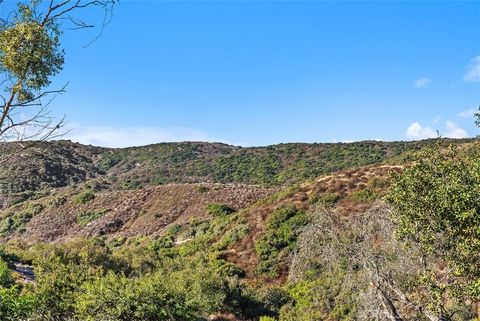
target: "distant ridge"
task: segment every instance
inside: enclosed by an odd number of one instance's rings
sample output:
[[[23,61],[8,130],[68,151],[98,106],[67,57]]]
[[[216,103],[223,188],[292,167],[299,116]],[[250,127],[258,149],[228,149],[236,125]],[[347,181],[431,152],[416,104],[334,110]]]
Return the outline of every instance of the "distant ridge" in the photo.
[[[348,143],[290,143],[259,147],[241,147],[218,143],[196,142],[162,143],[138,147],[120,148],[106,148],[80,144],[65,140],[49,142],[37,142],[34,147],[19,154],[0,172],[0,205],[9,201],[24,200],[54,188],[70,186],[93,179],[107,179],[113,189],[133,189],[146,185],[159,185],[169,183],[236,183],[275,186],[300,182],[339,170],[389,161],[433,143],[437,140],[387,142],[367,141]],[[457,144],[468,143],[472,139],[454,140],[441,140],[445,144],[453,143]]]

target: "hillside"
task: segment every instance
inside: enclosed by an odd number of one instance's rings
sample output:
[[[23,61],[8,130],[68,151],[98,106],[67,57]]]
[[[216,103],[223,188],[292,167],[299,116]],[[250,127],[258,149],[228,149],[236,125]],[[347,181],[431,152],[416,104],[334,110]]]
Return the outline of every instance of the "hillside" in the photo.
[[[369,265],[373,259],[378,268],[387,273],[416,304],[430,304],[423,285],[414,283],[420,270],[417,249],[404,247],[396,237],[392,207],[384,201],[392,183],[436,148],[447,155],[451,142],[462,155],[478,159],[478,144],[471,140],[445,140],[438,148],[433,141],[407,142],[364,142],[348,144],[285,144],[266,147],[244,148],[212,143],[173,143],[123,149],[107,149],[65,142],[42,143],[17,157],[13,165],[2,175],[4,207],[0,212],[0,262],[5,261],[13,272],[14,283],[21,284],[26,293],[35,293],[47,301],[39,304],[63,320],[75,313],[80,316],[76,320],[88,320],[100,313],[109,321],[117,312],[107,310],[112,305],[120,309],[115,297],[128,297],[132,305],[124,308],[128,311],[140,309],[138,301],[153,300],[138,317],[129,314],[112,320],[159,320],[158,314],[150,314],[150,308],[171,309],[183,302],[190,302],[194,311],[187,319],[181,310],[177,317],[166,317],[160,320],[195,320],[209,312],[209,320],[339,320],[386,320],[378,292],[371,288],[372,282],[385,282],[373,275]],[[397,288],[388,288],[384,294],[386,298],[394,297],[404,320],[423,320],[411,305],[402,303]],[[453,320],[473,320],[480,305],[473,301],[453,301],[449,297],[447,304],[457,304],[462,309]],[[432,256],[433,270],[439,277],[445,277],[442,256]],[[95,310],[85,310],[74,302],[82,302]],[[174,297],[160,304],[165,292]]]
[[[84,188],[74,189],[62,189],[53,195],[44,197],[37,200],[24,202],[0,212],[2,223],[0,230],[0,235],[5,238],[17,238],[29,242],[65,241],[81,237],[96,237],[105,235],[113,237],[154,236],[163,234],[170,225],[188,222],[192,217],[198,219],[212,217],[206,213],[206,208],[209,204],[216,203],[228,204],[235,209],[247,208],[257,201],[275,192],[276,189],[252,185],[196,184],[169,184],[158,186],[151,186],[134,190],[108,190],[92,191]]]
[[[362,172],[357,166],[372,163],[380,163],[401,155],[405,150],[413,152],[429,142],[397,143],[366,142],[347,144],[289,144],[258,148],[244,148],[212,143],[171,143],[124,149],[110,149],[86,146],[65,141],[48,143],[43,142],[17,156],[2,178],[3,198],[10,201],[0,213],[0,237],[5,239],[18,238],[28,241],[63,241],[77,237],[88,237],[104,235],[112,237],[125,236],[158,235],[165,232],[168,225],[187,222],[192,216],[198,219],[208,218],[205,207],[212,203],[227,204],[237,210],[245,210],[264,198],[281,190],[289,189],[308,179],[316,178],[318,173],[334,173],[337,169],[350,168]],[[323,176],[320,181],[326,184],[313,194],[335,191],[343,196],[348,185],[350,189],[355,188],[361,180],[349,181],[357,176],[352,175],[332,185],[329,176]],[[162,177],[175,183],[160,184],[157,177]],[[276,167],[269,168],[274,163]]]
[[[216,143],[197,143],[193,142],[175,143],[165,143],[133,148],[111,149],[83,145],[66,141],[44,142],[38,143],[32,148],[19,153],[0,170],[0,205],[38,197],[49,193],[51,188],[71,186],[93,179],[103,179],[114,189],[133,189],[147,185],[158,185],[170,183],[232,183],[274,186],[294,184],[339,170],[384,162],[417,150],[433,142],[428,140],[415,142],[382,142],[370,141],[351,143],[321,144],[284,144],[261,147],[245,148]],[[468,142],[470,140],[446,140],[444,144]]]

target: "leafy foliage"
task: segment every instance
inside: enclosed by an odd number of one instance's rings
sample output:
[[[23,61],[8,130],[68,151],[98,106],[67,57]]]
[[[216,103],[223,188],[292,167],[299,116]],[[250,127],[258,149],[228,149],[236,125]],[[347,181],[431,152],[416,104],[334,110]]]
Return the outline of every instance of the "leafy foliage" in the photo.
[[[8,235],[16,231],[20,232],[20,233],[24,231],[25,225],[36,215],[40,213],[43,209],[43,205],[35,203],[28,205],[25,209],[9,215],[4,219],[0,228],[0,234],[4,236]]]
[[[166,278],[165,271],[132,279],[112,272],[108,273],[102,278],[97,278],[82,285],[82,290],[77,299],[75,309],[79,318],[83,320],[123,320],[127,321],[170,320],[197,320],[203,316],[214,311],[220,307],[223,300],[221,279],[207,269],[196,268],[194,272],[183,267],[180,272],[168,271],[168,278]]]
[[[6,262],[4,262],[1,258],[0,260],[0,287],[6,287],[10,286],[13,282],[13,279],[12,274]]]
[[[23,4],[19,4],[19,10],[12,24],[3,26],[3,30],[0,31],[0,62],[4,70],[8,72],[9,76],[14,79],[14,91],[18,96],[20,102],[28,101],[33,99],[34,95],[33,91],[37,91],[50,84],[50,77],[56,74],[62,69],[64,61],[64,53],[60,48],[59,37],[61,32],[57,25],[52,22],[43,24],[38,23],[37,18],[32,7]]]
[[[120,181],[128,180],[132,184],[162,184],[171,182],[210,181],[225,183],[246,183],[251,184],[274,185],[299,182],[339,170],[381,162],[400,155],[408,151],[414,151],[433,143],[428,141],[418,142],[395,142],[389,143],[368,141],[348,144],[283,144],[264,147],[242,148],[219,144],[195,143],[190,142],[180,143],[167,143],[110,151],[103,154],[100,164],[112,164],[112,166],[101,166],[115,176],[119,177]]]
[[[370,203],[376,200],[379,196],[379,195],[375,190],[367,188],[365,188],[352,193],[351,197],[355,202],[364,203]]]
[[[477,147],[466,155],[460,155],[456,149],[452,148],[446,152],[442,152],[438,149],[427,151],[427,155],[405,171],[401,176],[397,176],[388,199],[395,207],[398,213],[398,230],[399,236],[418,245],[426,255],[434,255],[446,260],[453,271],[454,277],[449,281],[465,282],[473,287],[470,293],[475,299],[480,299],[480,272],[479,268],[480,264],[480,160]]]
[[[223,216],[231,214],[235,212],[235,209],[234,209],[229,206],[225,204],[219,204],[215,203],[213,204],[209,204],[207,207],[207,212],[212,215],[215,216]]]
[[[296,243],[297,237],[301,228],[308,223],[308,218],[305,212],[296,208],[292,203],[279,209],[272,214],[267,222],[267,229],[261,238],[255,243],[257,255],[262,259],[257,271],[274,276],[276,275],[276,270],[281,259],[292,250]]]
[[[75,196],[74,201],[75,203],[80,204],[85,204],[91,201],[95,198],[95,195],[93,191],[91,190],[86,190]]]
[[[77,216],[77,223],[80,225],[86,225],[91,222],[96,220],[104,215],[109,212],[109,209],[101,209],[103,210],[80,212]]]
[[[11,287],[0,287],[0,319],[7,321],[13,321],[28,320],[28,319],[35,304],[34,297],[28,294],[24,294],[20,293],[20,289],[16,285]]]
[[[311,204],[315,204],[319,203],[323,206],[330,207],[334,206],[341,198],[341,196],[336,193],[326,192],[319,195],[313,195],[309,200]]]
[[[289,293],[292,298],[292,303],[284,306],[281,311],[279,320],[286,321],[304,320],[304,321],[327,320],[355,320],[356,304],[354,297],[355,293],[352,288],[345,289],[345,273],[340,266],[337,270],[327,273],[322,273],[314,278],[306,279],[300,282],[293,284],[289,287]]]

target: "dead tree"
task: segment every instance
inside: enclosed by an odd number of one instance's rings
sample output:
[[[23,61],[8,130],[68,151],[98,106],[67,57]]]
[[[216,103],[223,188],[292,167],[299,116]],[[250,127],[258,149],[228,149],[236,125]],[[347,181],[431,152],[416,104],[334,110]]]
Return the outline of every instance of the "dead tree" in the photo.
[[[302,280],[310,269],[315,266],[319,266],[327,273],[333,272],[338,265],[346,260],[348,268],[347,275],[350,279],[343,282],[346,286],[353,286],[348,284],[354,280],[358,295],[356,304],[358,309],[357,314],[357,320],[380,320],[403,321],[417,319],[418,315],[422,315],[430,321],[451,321],[454,311],[447,312],[443,307],[439,307],[435,312],[427,308],[427,303],[412,299],[410,291],[398,285],[398,280],[405,279],[415,280],[424,270],[425,259],[416,248],[405,244],[395,236],[395,226],[391,217],[394,211],[387,205],[379,201],[364,213],[357,213],[347,218],[341,217],[331,210],[320,209],[314,213],[311,224],[307,225],[299,238],[298,245],[292,260],[289,277],[291,282]],[[420,287],[416,291],[423,291]]]

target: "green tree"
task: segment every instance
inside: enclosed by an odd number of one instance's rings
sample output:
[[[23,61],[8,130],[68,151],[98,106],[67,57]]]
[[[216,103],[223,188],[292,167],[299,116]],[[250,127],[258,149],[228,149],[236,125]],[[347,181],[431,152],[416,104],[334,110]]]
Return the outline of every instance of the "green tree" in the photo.
[[[5,80],[0,85],[0,142],[30,140],[34,139],[41,140],[53,137],[64,121],[55,121],[50,115],[49,105],[52,99],[52,95],[63,93],[65,88],[57,89],[49,89],[52,78],[62,70],[64,63],[64,52],[61,47],[60,38],[63,31],[69,24],[76,28],[82,28],[93,27],[73,16],[78,10],[94,6],[103,8],[107,13],[112,11],[115,0],[76,0],[52,1],[26,0],[17,2],[17,7],[12,11],[2,10],[0,16],[0,72]],[[5,162],[20,149],[24,148],[25,144],[18,144],[7,146],[2,146],[0,152],[0,163]],[[0,1],[0,9],[6,9],[7,5]]]
[[[396,209],[397,232],[400,238],[419,248],[421,252],[424,269],[422,283],[427,288],[432,299],[432,303],[443,320],[449,320],[446,306],[448,297],[458,297],[476,301],[480,300],[480,162],[478,146],[475,142],[474,147],[466,153],[451,148],[447,151],[436,148],[429,148],[423,157],[401,174],[396,176],[390,193],[387,199]],[[442,268],[443,263],[448,266]]]
[[[12,284],[13,282],[12,274],[6,262],[4,262],[1,258],[0,261],[0,287],[6,287]]]
[[[474,115],[476,119],[475,120],[475,125],[478,127],[480,127],[480,107],[479,105],[478,110]]]

